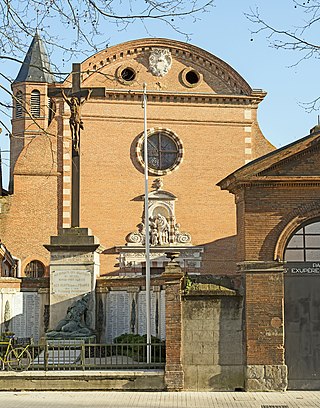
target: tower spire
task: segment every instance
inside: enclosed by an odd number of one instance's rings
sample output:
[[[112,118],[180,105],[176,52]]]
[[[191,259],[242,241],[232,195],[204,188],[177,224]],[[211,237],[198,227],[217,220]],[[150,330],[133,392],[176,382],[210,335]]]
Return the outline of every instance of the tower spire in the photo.
[[[24,82],[31,82],[50,83],[55,82],[54,76],[51,72],[49,58],[42,40],[37,29],[34,36],[25,58],[23,62],[17,77],[13,83]]]

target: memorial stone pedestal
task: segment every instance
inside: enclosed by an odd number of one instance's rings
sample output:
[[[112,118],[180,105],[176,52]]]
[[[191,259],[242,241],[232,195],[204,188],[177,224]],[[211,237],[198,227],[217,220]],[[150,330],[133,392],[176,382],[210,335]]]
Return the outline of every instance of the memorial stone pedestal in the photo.
[[[86,314],[86,325],[95,331],[95,291],[96,279],[99,274],[99,268],[100,264],[99,255],[99,242],[97,238],[91,234],[88,228],[66,228],[60,229],[58,236],[51,236],[49,245],[43,245],[49,250],[51,255],[50,268],[50,316],[49,329],[54,329],[59,321],[65,317],[68,307],[72,305],[75,301],[86,294],[91,293],[91,299],[88,311]]]

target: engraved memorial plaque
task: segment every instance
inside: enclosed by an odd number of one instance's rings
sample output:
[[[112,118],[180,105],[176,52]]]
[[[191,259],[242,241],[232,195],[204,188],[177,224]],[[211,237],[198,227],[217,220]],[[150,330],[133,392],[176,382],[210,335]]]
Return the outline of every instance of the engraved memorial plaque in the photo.
[[[51,272],[51,293],[57,295],[79,295],[87,293],[92,290],[91,286],[92,286],[91,282],[92,278],[90,272],[85,270],[70,270],[66,271],[64,270],[57,270]]]

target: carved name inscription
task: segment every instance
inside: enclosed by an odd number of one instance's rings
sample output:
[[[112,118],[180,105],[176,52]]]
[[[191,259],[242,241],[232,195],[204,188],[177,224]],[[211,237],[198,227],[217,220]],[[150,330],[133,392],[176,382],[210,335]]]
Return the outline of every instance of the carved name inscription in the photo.
[[[92,288],[91,281],[92,280],[90,272],[85,270],[71,270],[67,271],[63,270],[64,271],[51,271],[51,293],[58,295],[78,295],[90,292]]]
[[[19,293],[12,298],[12,307],[11,330],[15,333],[16,337],[33,337],[35,341],[38,341],[40,332],[40,296],[36,293]]]

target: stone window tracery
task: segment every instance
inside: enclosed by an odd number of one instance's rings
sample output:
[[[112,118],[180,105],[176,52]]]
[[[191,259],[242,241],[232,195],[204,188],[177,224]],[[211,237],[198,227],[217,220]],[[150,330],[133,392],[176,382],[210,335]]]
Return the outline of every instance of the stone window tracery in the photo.
[[[154,128],[148,130],[148,169],[150,174],[161,176],[165,175],[177,169],[182,162],[183,154],[183,146],[179,137],[171,130],[162,128]],[[144,137],[142,134],[138,141],[136,149],[137,159],[141,166],[144,167]]]

